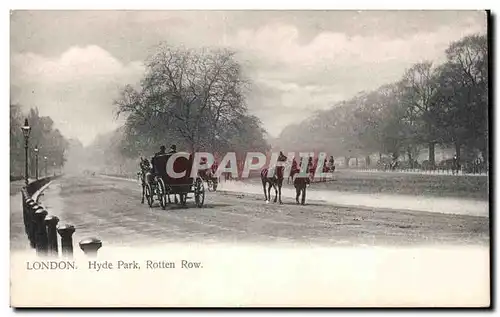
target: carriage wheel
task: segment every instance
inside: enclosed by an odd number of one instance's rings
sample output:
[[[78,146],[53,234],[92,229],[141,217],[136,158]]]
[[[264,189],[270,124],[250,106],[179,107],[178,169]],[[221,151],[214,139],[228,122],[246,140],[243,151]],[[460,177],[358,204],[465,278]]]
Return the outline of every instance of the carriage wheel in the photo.
[[[152,189],[150,184],[147,184],[145,188],[145,194],[149,207],[152,207],[153,203],[153,198]]]
[[[205,193],[205,189],[203,183],[204,182],[200,179],[197,179],[195,185],[195,189],[194,193],[196,206],[200,208],[202,207],[204,203]]]
[[[187,202],[187,194],[183,193],[181,193],[180,195],[179,193],[180,203],[183,206],[185,206]]]
[[[158,196],[160,203],[161,208],[164,210],[166,209],[167,201],[166,188],[164,183],[162,179],[160,179],[158,183]]]

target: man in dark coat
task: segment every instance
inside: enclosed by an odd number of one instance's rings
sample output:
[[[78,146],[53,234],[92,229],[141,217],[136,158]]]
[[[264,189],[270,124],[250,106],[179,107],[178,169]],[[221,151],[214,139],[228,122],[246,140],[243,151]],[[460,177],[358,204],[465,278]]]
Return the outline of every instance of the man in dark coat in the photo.
[[[294,180],[294,186],[296,190],[296,203],[299,204],[299,197],[302,195],[300,203],[303,205],[305,204],[306,194],[306,189],[308,184],[309,186],[310,182],[310,178],[306,176],[306,177],[297,176]]]
[[[176,149],[176,145],[171,145],[171,146],[168,153],[166,153],[170,155],[175,153],[177,152]]]
[[[157,176],[162,172],[158,170],[158,157],[162,156],[166,154],[165,152],[166,148],[163,144],[161,147],[160,145],[160,151],[155,153],[151,160],[152,170],[155,176]]]
[[[284,172],[285,166],[281,165],[283,166],[278,166],[276,170],[276,175],[278,179],[282,180],[284,177]],[[287,157],[284,155],[282,151],[280,151],[279,156],[277,160],[277,161],[281,162],[285,162],[287,161]]]

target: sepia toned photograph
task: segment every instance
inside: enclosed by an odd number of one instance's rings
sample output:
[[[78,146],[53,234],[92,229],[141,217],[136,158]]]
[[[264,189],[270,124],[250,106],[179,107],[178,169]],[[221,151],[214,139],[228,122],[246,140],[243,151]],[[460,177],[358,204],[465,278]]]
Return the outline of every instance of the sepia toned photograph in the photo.
[[[242,11],[178,10],[12,10],[10,20],[10,307],[348,307],[489,307],[491,303],[490,230],[490,168],[492,157],[489,132],[490,92],[490,12],[483,10],[442,11],[362,10]]]

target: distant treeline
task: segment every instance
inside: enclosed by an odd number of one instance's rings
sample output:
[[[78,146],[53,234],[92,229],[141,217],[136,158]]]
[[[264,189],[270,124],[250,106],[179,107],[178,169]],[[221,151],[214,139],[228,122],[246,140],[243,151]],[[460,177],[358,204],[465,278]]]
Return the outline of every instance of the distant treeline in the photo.
[[[27,113],[23,113],[20,106],[15,104],[10,104],[10,169],[11,181],[24,177],[25,173],[25,140],[21,128],[24,124],[25,117],[31,127],[31,132],[29,136],[28,161],[30,178],[36,176],[36,158],[34,148],[39,147],[38,161],[39,175],[43,175],[46,163],[47,167],[47,171],[51,171],[55,168],[59,168],[63,166],[65,162],[65,152],[68,146],[68,142],[63,136],[58,129],[53,129],[54,122],[49,116],[39,116],[38,109],[32,109]]]
[[[410,167],[417,165],[416,159],[423,148],[428,150],[428,166],[436,166],[435,149],[438,144],[444,148],[453,148],[460,163],[479,161],[487,165],[488,155],[488,45],[486,35],[471,35],[450,44],[446,51],[446,62],[440,65],[435,65],[430,62],[417,63],[407,70],[399,81],[381,87],[374,91],[361,92],[351,99],[338,103],[328,110],[323,111],[299,124],[287,126],[275,142],[282,148],[306,151],[325,151],[337,156],[345,157],[347,162],[351,158],[366,157],[375,153],[381,158],[385,156],[396,160],[403,156]]]

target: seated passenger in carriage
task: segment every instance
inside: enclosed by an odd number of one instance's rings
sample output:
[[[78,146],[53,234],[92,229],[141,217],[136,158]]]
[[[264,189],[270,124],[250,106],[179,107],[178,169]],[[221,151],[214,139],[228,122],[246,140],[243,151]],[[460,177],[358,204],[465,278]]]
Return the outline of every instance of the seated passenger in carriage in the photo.
[[[155,153],[153,157],[151,159],[151,164],[153,167],[153,172],[155,172],[154,169],[156,158],[157,157],[161,155],[163,155],[165,154],[165,150],[166,150],[165,146],[161,145],[163,146],[160,146],[160,151]]]
[[[162,145],[159,152],[155,153],[154,157],[151,159],[152,171],[153,177],[157,177],[161,175],[165,175],[166,173],[166,162],[168,158],[166,151],[165,153],[166,148]]]
[[[176,145],[171,145],[171,146],[168,153],[166,154],[171,155],[178,152],[176,150]]]

